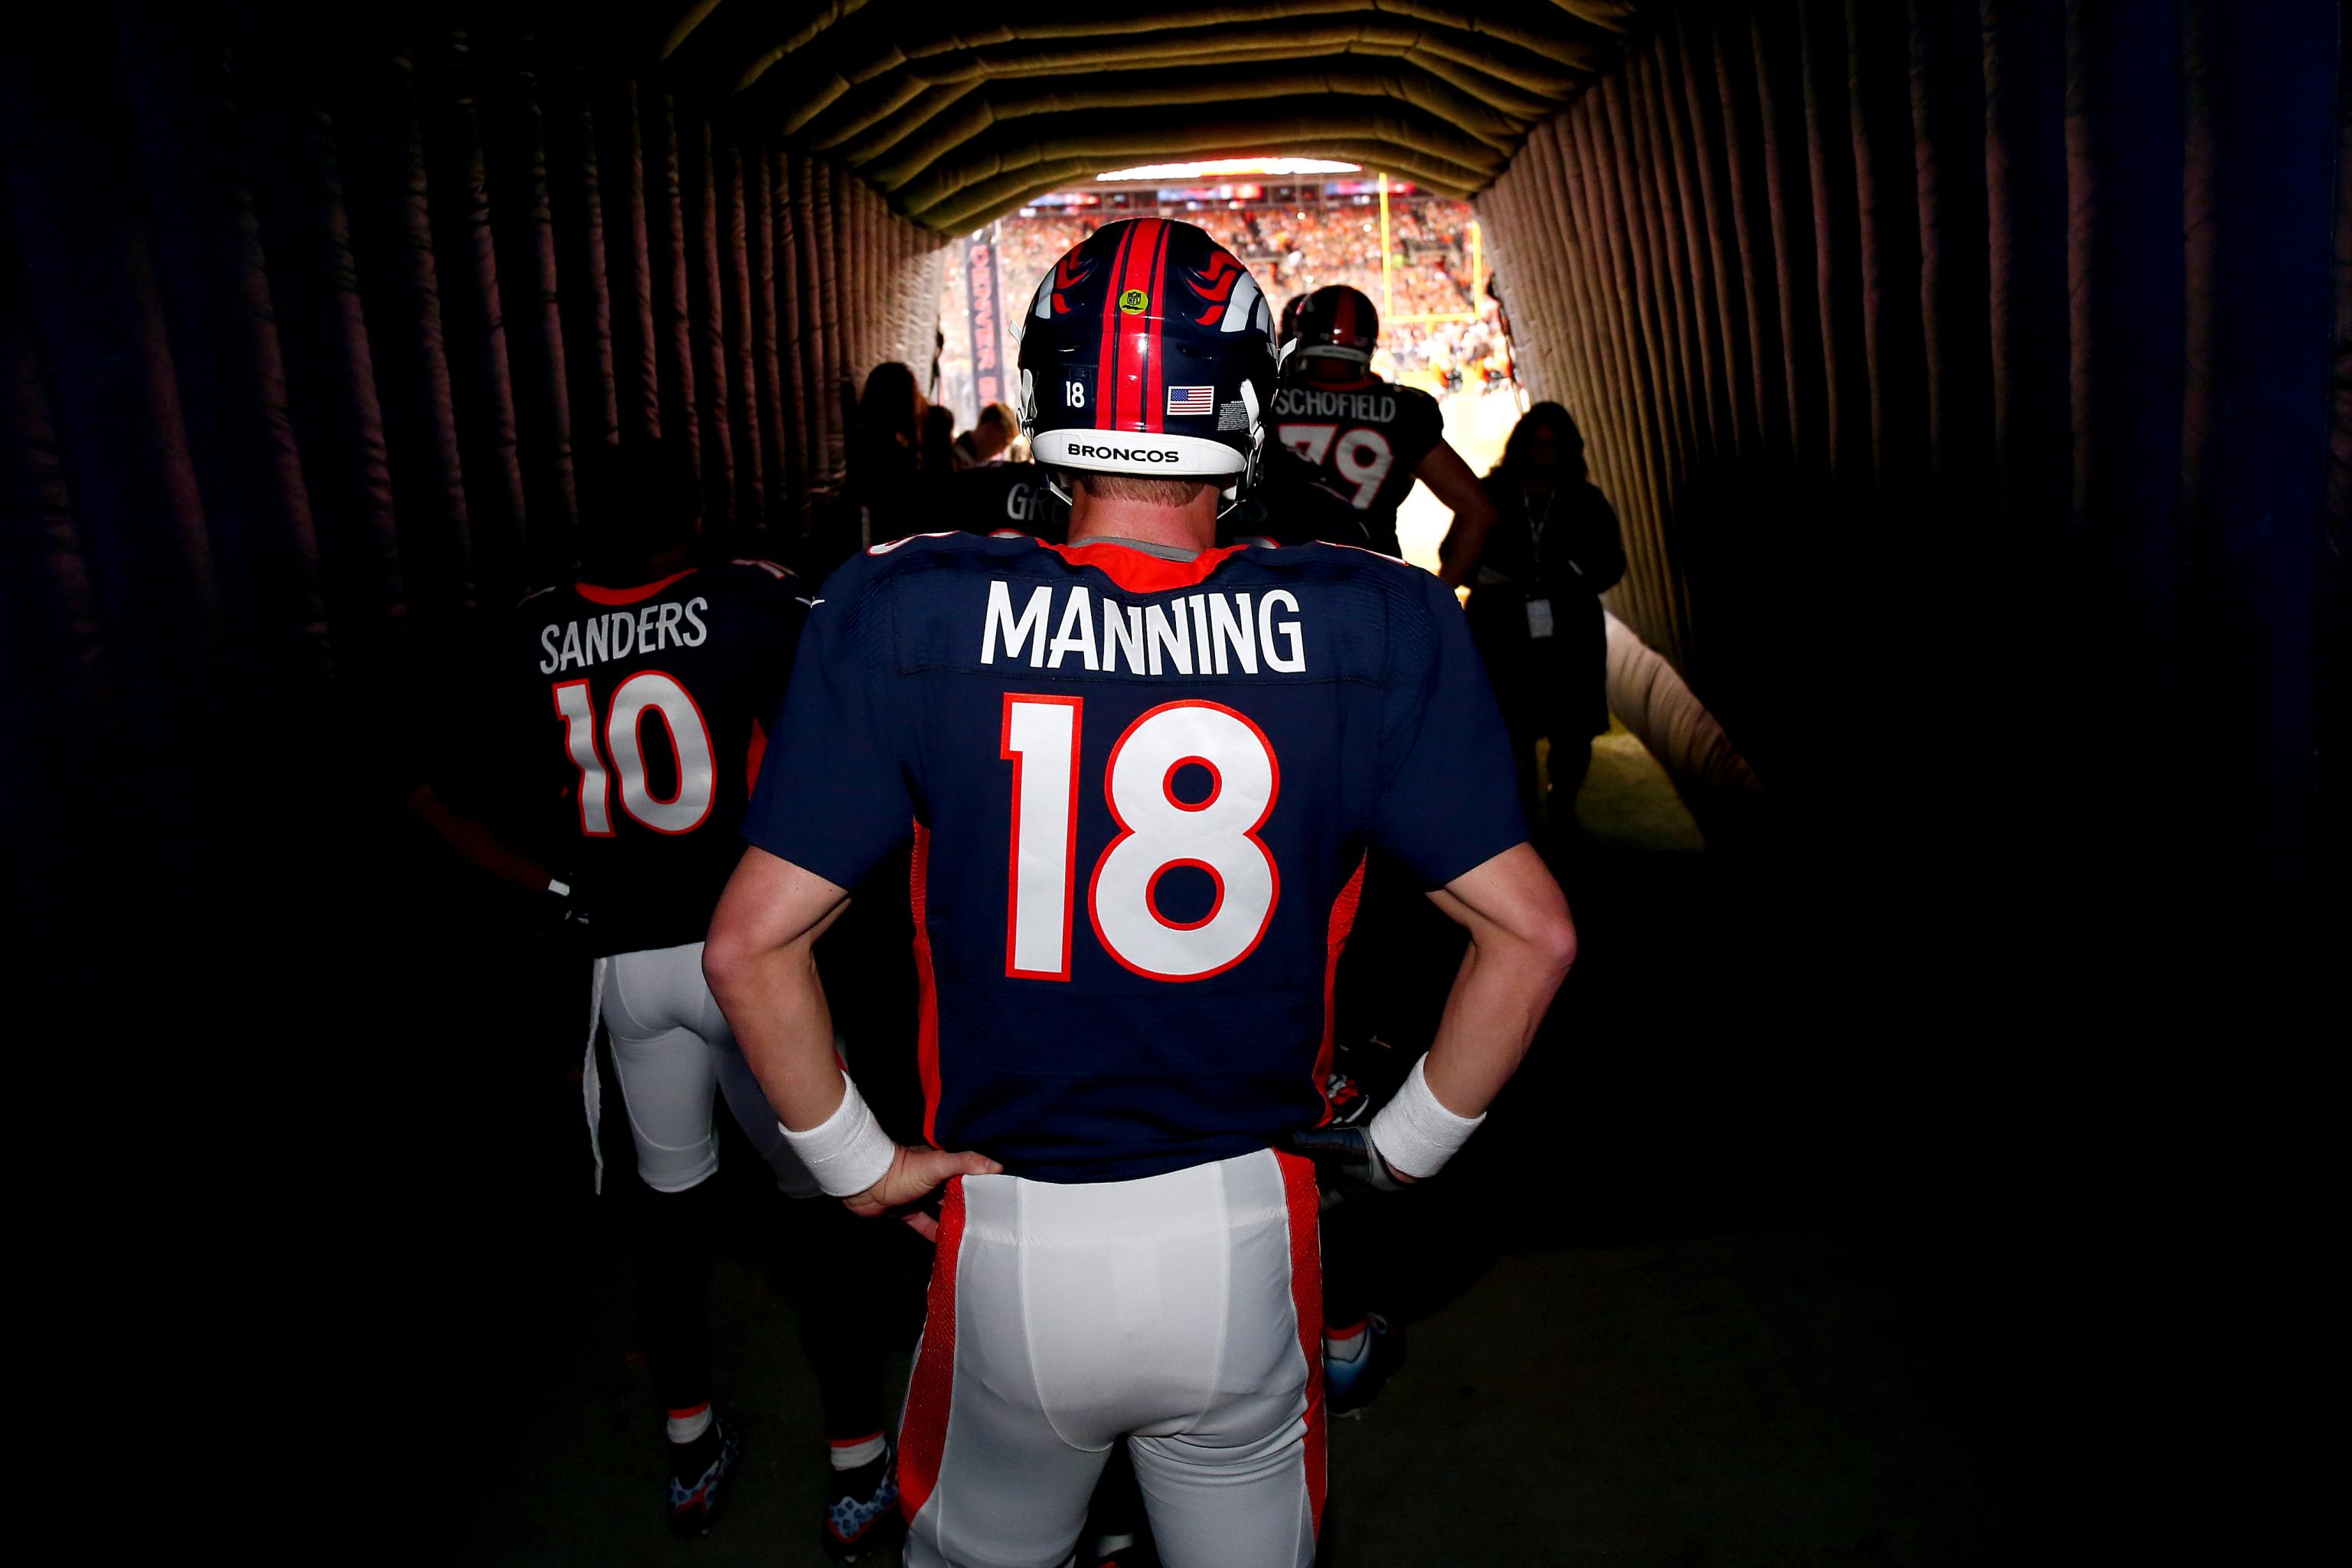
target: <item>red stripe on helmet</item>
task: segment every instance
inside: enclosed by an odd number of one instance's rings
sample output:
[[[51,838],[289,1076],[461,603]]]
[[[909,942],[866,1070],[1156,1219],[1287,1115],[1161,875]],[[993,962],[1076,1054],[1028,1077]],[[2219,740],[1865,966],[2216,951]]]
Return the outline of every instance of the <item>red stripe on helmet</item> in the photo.
[[[1162,329],[1171,301],[1165,297],[1170,279],[1168,263],[1173,234],[1172,226],[1164,222],[1149,271],[1151,305],[1147,315],[1148,325],[1145,374],[1142,389],[1143,428],[1156,433],[1164,429],[1163,373],[1161,363]]]
[[[1129,289],[1151,290],[1153,268],[1168,226],[1164,219],[1136,219],[1114,273],[1110,310],[1115,331],[1113,391],[1106,405],[1110,423],[1098,427],[1132,432],[1142,429],[1143,384],[1150,374],[1149,336],[1160,301],[1155,297],[1148,300],[1142,320],[1129,331],[1118,299]]]
[[[1095,394],[1096,428],[1116,430],[1115,409],[1118,361],[1124,339],[1119,331],[1118,294],[1125,286],[1121,281],[1126,258],[1134,238],[1136,225],[1130,222],[1123,228],[1111,263],[1106,274],[1102,302],[1102,336],[1097,358]]]
[[[1343,289],[1339,291],[1336,300],[1337,309],[1334,324],[1334,340],[1340,342],[1351,342],[1355,335],[1355,300],[1352,291]]]

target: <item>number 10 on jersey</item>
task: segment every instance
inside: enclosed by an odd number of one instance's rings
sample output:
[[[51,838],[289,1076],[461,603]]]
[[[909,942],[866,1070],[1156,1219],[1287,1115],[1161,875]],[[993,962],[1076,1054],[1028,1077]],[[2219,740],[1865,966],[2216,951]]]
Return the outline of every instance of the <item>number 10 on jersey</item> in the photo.
[[[1279,877],[1273,856],[1258,836],[1279,795],[1279,766],[1271,744],[1258,726],[1231,707],[1189,699],[1157,706],[1135,720],[1111,749],[1102,787],[1118,830],[1094,863],[1085,894],[1094,934],[1112,958],[1139,975],[1171,982],[1205,979],[1242,963],[1262,940],[1279,898]],[[1008,976],[1068,981],[1076,887],[1083,697],[1009,693],[1004,696],[1000,755],[1013,766],[1006,961]],[[1180,866],[1204,872],[1214,889],[1210,910],[1198,920],[1177,921],[1161,913],[1157,893],[1162,876]],[[1179,798],[1176,780],[1189,767],[1206,774],[1207,792],[1195,801]]]

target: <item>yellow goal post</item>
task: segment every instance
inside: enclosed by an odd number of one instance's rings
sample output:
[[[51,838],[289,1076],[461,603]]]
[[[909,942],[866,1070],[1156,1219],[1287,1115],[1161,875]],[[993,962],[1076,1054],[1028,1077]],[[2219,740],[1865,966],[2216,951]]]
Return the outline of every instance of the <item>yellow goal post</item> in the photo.
[[[1393,276],[1394,258],[1391,239],[1389,178],[1384,171],[1378,174],[1382,296],[1381,303],[1382,324],[1398,324],[1477,321],[1480,314],[1476,305],[1485,287],[1482,231],[1478,219],[1472,218],[1468,226],[1471,257],[1471,310],[1458,311],[1421,313],[1400,316],[1393,313]]]

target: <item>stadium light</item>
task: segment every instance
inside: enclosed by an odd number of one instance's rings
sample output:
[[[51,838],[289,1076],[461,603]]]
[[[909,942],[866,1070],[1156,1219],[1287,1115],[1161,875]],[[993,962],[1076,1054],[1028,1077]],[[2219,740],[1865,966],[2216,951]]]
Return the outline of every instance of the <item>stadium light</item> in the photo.
[[[1331,160],[1290,157],[1261,158],[1242,157],[1203,161],[1142,165],[1097,174],[1097,182],[1142,181],[1183,182],[1216,175],[1285,175],[1360,174],[1361,165]]]

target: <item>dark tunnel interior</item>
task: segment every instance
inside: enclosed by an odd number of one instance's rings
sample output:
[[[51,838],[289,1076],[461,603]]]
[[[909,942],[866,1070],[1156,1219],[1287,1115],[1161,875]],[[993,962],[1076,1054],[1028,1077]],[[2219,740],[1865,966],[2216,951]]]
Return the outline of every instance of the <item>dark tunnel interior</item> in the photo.
[[[1845,0],[1295,0],[1122,15],[1051,2],[1009,13],[676,0],[593,16],[550,5],[336,8],[110,4],[45,11],[0,65],[0,455],[5,934],[33,992],[29,1119],[70,1196],[21,1232],[38,1260],[83,1255],[56,1342],[123,1377],[113,1415],[247,1478],[197,1490],[335,1555],[577,1561],[500,1512],[509,1443],[629,1446],[565,1403],[568,1373],[625,1337],[627,1130],[605,1104],[606,1200],[593,1201],[574,1080],[592,1028],[583,966],[421,829],[406,803],[447,761],[451,717],[522,595],[581,574],[581,452],[634,436],[687,444],[712,559],[771,557],[814,582],[863,542],[843,499],[856,388],[877,363],[929,364],[952,246],[1042,194],[1150,160],[1269,152],[1347,159],[1475,205],[1523,394],[1574,412],[1628,557],[1606,605],[1717,719],[1758,788],[1669,761],[1706,848],[1675,856],[1569,848],[1557,862],[1584,945],[1528,1067],[1454,1179],[1409,1197],[1377,1268],[1434,1393],[1448,1321],[1548,1342],[1511,1415],[1444,1431],[1461,1468],[1357,1464],[1358,1496],[1444,1485],[1496,1533],[1438,1553],[1342,1523],[1338,1562],[2021,1562],[2182,1538],[2192,1497],[2252,1555],[2309,1466],[2247,1402],[2316,1385],[2295,1337],[2321,1308],[2324,1064],[2343,1030],[2347,498],[2352,498],[2352,124],[2340,7],[2292,1]],[[1941,1456],[1904,1479],[1747,1479],[1696,1434],[1656,1462],[1757,1491],[1616,1536],[1538,1533],[1554,1504],[1478,1457],[1577,1423],[1578,1280],[1665,1278],[1706,1246],[1739,1258],[1758,1365],[1798,1386],[1850,1309],[1901,1349]],[[851,1039],[910,1034],[913,996],[887,968],[841,1006]],[[299,1404],[333,1427],[312,1479],[259,1484]],[[1823,1394],[1787,1419],[1828,1454],[1867,1449],[1864,1418]],[[853,906],[877,951],[905,941],[904,868]],[[1807,1317],[1797,1276],[1825,1257],[1871,1292]],[[1356,972],[1412,966],[1452,937],[1406,921]],[[1604,1491],[1638,1470],[1580,1458],[1536,1484]],[[772,1194],[724,1169],[728,1213],[756,1228]],[[900,1117],[921,1097],[907,1063],[875,1099]]]

